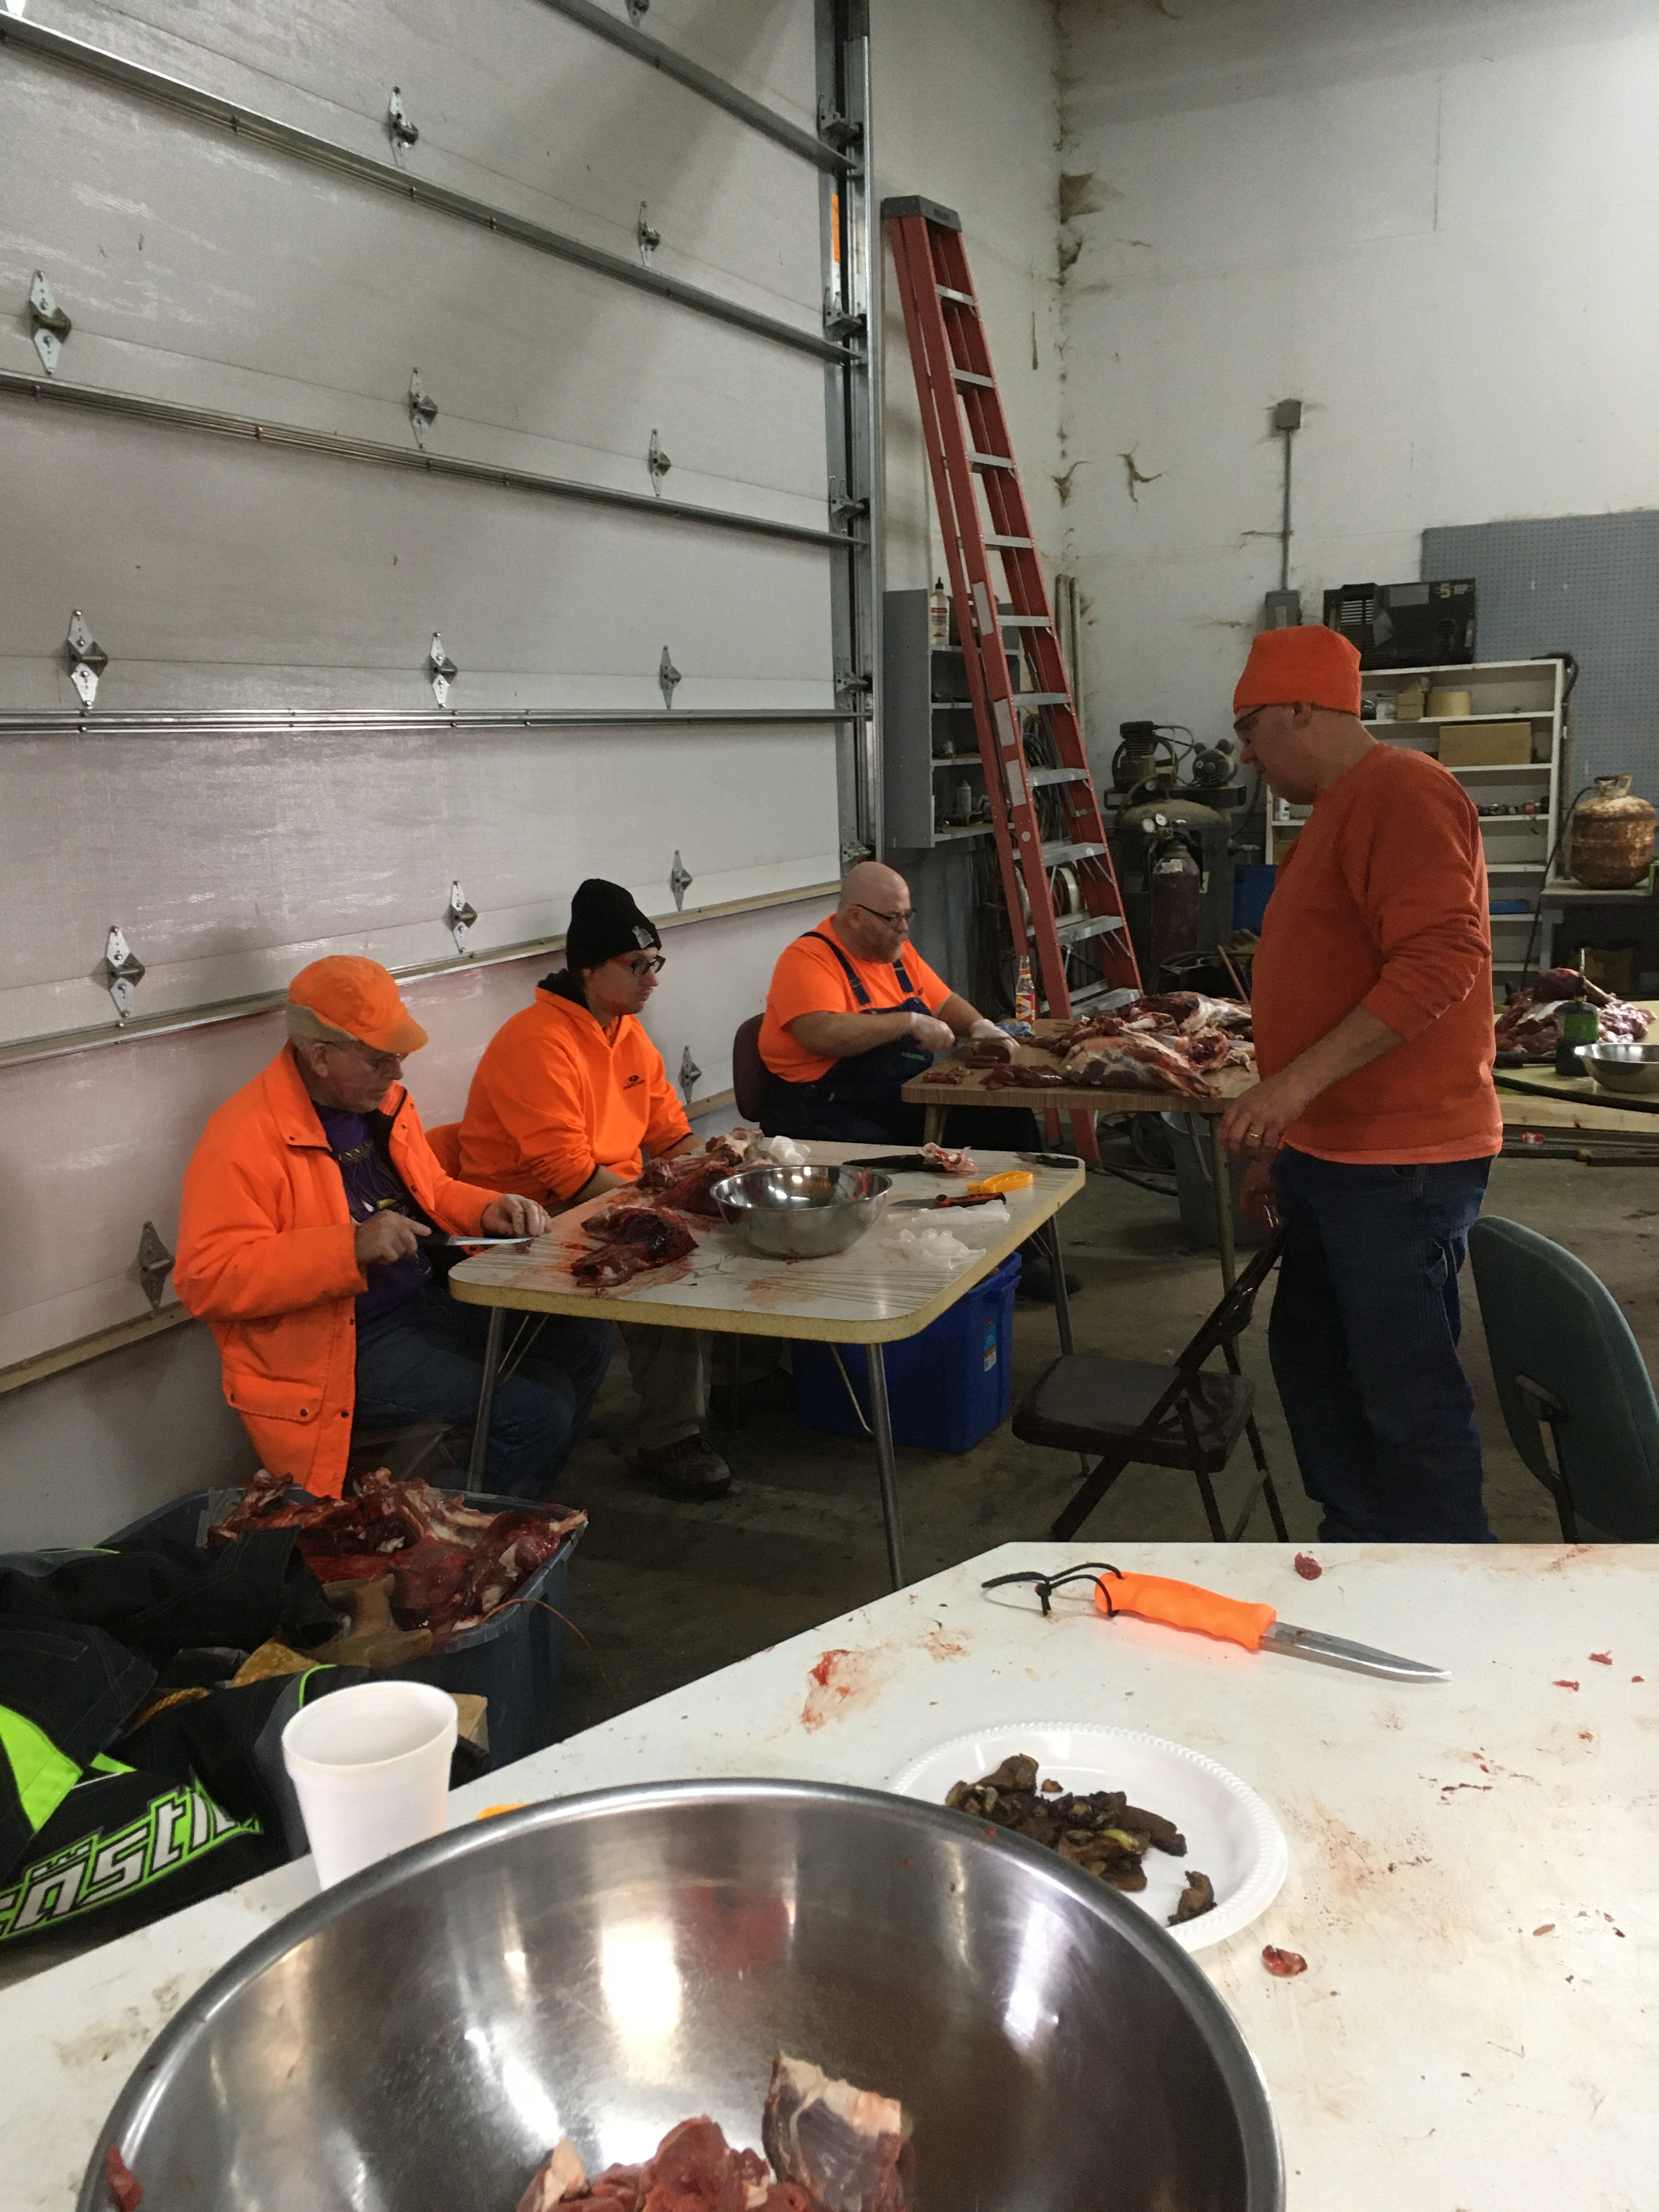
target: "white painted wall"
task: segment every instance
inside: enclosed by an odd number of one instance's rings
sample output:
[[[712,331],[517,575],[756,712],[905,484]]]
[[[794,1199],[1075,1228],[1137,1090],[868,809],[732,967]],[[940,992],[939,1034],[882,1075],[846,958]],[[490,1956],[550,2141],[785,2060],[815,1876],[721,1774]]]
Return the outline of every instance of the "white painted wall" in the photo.
[[[1276,399],[1299,396],[1307,410],[1296,448],[1296,531],[1291,577],[1314,621],[1328,584],[1418,576],[1420,531],[1431,526],[1659,505],[1659,10],[1648,0],[1060,0],[1062,163],[1082,201],[1065,246],[1080,248],[1063,285],[1063,464],[1073,467],[1064,550],[1091,599],[1085,684],[1098,768],[1121,720],[1145,715],[1221,733],[1237,672],[1279,562],[1279,514],[1281,450],[1267,425]],[[1130,496],[1123,453],[1154,480]]]
[[[1057,175],[1054,15],[1047,0],[870,0],[874,156],[878,199],[917,192],[957,210],[1039,548],[1051,569],[1059,550],[1060,511],[1054,483],[1057,450],[1059,331],[1055,226]],[[908,346],[890,252],[885,254],[883,344],[885,423],[886,583],[890,589],[927,587],[943,569]]]

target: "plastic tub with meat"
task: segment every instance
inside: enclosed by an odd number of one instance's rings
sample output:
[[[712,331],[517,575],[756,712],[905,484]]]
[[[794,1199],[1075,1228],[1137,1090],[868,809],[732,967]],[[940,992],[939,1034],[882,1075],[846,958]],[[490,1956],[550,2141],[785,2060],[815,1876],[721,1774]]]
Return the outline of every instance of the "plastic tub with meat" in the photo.
[[[508,1601],[477,1625],[446,1638],[429,1655],[389,1668],[389,1675],[427,1682],[456,1694],[473,1693],[485,1698],[489,1765],[497,1768],[561,1740],[565,1732],[565,1664],[568,1569],[579,1528],[532,1573]],[[196,1491],[172,1500],[105,1540],[126,1547],[148,1537],[202,1547],[226,1493]],[[465,1495],[464,1503],[485,1513],[523,1510],[523,1499],[484,1493]],[[444,1496],[460,1500],[464,1493],[445,1491]]]
[[[649,2156],[676,2122],[706,2113],[736,2147],[757,2146],[775,2053],[792,2052],[902,2106],[914,2160],[915,2211],[1283,2212],[1285,2174],[1267,2092],[1229,2008],[1197,1963],[1130,1899],[1048,1850],[937,1805],[805,1780],[653,1783],[552,1801],[433,1838],[341,1883],[264,1931],[196,1994],[137,2063],[94,2152],[78,2212],[106,2212],[106,2153],[115,2148],[156,2208],[256,2206],[267,2212],[371,2204],[379,2212],[512,2212],[554,2144],[568,2136],[588,2172]]]

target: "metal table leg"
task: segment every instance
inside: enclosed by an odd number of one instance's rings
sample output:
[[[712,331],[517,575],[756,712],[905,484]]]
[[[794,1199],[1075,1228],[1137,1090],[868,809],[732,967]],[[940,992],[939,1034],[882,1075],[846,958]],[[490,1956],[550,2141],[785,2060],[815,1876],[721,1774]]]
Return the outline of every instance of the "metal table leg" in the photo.
[[[480,1491],[483,1487],[490,1424],[507,1316],[505,1306],[490,1307],[489,1318],[477,1408],[468,1466],[466,1488],[469,1493]]]
[[[1236,1258],[1230,1157],[1222,1140],[1222,1115],[1207,1115],[1211,1136],[1212,1172],[1212,1185],[1217,1224],[1220,1268],[1224,1289],[1231,1291],[1236,1279]]]
[[[930,1103],[924,1107],[924,1143],[939,1145],[943,1139],[948,1110],[945,1107]]]
[[[1066,1282],[1058,1216],[1057,1212],[1046,1222],[1042,1233],[1053,1270],[1055,1287],[1054,1304],[1061,1354],[1071,1355],[1075,1349],[1069,1304],[1069,1294]]]
[[[872,1419],[884,1513],[890,1575],[895,1590],[905,1587],[906,1580],[901,1514],[883,1347],[878,1343],[866,1346],[866,1368]]]

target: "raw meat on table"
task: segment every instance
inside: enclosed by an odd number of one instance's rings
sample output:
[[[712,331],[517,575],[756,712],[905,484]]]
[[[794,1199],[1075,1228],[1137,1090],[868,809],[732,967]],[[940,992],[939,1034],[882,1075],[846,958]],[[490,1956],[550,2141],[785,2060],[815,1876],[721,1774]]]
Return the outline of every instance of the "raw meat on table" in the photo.
[[[582,1224],[583,1233],[596,1242],[599,1249],[580,1255],[571,1264],[572,1276],[602,1291],[624,1282],[637,1273],[689,1256],[696,1248],[691,1232],[665,1207],[623,1199],[602,1209]]]
[[[1168,1090],[1197,1098],[1209,1099],[1218,1096],[1212,1085],[1195,1070],[1189,1059],[1170,1042],[1154,1036],[1127,1033],[1117,1038],[1085,1041],[1075,1048],[1065,1063],[1065,1079],[1073,1083],[1103,1089]]]
[[[1553,969],[1544,972],[1530,985],[1515,993],[1495,1018],[1495,1041],[1498,1050],[1519,1050],[1530,1057],[1552,1059],[1560,1038],[1560,1016],[1568,1006],[1583,1000],[1597,1007],[1601,1038],[1610,1042],[1643,1042],[1653,1019],[1639,1007],[1615,999],[1571,969]]]
[[[710,1195],[714,1186],[745,1164],[748,1131],[709,1138],[702,1152],[660,1157],[648,1163],[637,1180],[636,1188],[651,1195],[654,1201],[678,1212],[718,1218],[718,1210]]]

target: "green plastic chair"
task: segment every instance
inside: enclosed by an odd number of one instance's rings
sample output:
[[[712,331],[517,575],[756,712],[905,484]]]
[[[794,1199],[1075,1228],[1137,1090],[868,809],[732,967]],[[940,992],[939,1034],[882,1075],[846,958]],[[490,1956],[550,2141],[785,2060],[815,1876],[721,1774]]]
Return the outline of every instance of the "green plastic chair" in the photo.
[[[1468,1251],[1500,1403],[1510,1436],[1524,1462],[1555,1499],[1563,1537],[1567,1541],[1659,1542],[1659,1403],[1630,1325],[1609,1291],[1586,1265],[1561,1246],[1516,1222],[1488,1218],[1478,1220],[1469,1231]]]

